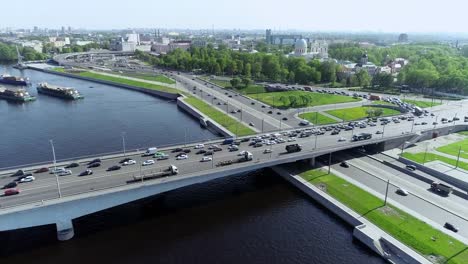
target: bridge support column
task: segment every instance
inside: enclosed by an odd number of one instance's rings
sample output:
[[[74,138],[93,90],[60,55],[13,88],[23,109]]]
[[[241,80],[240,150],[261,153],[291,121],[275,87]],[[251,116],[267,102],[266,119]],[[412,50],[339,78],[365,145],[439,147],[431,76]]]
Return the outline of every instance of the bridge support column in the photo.
[[[315,161],[315,157],[308,159],[308,164],[313,167],[315,167],[316,162]]]
[[[57,231],[57,237],[59,241],[65,241],[70,239],[73,238],[74,234],[74,229],[73,224],[71,219],[63,219],[56,223]]]

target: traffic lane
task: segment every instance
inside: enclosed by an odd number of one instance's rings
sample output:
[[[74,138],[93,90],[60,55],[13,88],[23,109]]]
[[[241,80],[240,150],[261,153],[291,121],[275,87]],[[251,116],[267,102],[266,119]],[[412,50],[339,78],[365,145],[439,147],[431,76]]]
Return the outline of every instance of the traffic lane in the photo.
[[[458,234],[468,239],[468,228],[462,228],[468,226],[466,221],[458,217],[413,195],[409,189],[409,196],[403,196],[396,193],[398,187],[389,184],[388,198],[391,204],[392,200],[402,205],[426,218],[427,218],[440,225],[439,229],[443,229],[443,225],[447,222],[449,222],[460,228]],[[385,195],[386,187],[386,183],[358,169],[351,166],[348,168],[344,168],[338,165],[333,165],[332,168],[342,173],[368,187],[382,195]],[[446,233],[450,234],[450,231],[446,230]],[[401,187],[406,189],[403,185]]]

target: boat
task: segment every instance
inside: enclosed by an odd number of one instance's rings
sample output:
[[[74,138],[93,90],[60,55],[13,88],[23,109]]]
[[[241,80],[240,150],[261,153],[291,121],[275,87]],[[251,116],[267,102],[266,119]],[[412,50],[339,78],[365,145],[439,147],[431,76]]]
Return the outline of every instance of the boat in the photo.
[[[7,89],[0,87],[0,98],[2,99],[19,102],[25,102],[32,101],[36,100],[36,97],[32,96],[24,89]]]
[[[0,75],[0,83],[12,85],[25,86],[29,85],[28,84],[28,80],[26,77],[26,79],[22,77],[12,76],[8,74],[2,74],[4,75]]]
[[[44,94],[56,97],[72,100],[82,99],[84,98],[76,89],[67,87],[63,87],[47,84],[49,83],[39,83],[37,87],[38,94],[39,93]]]

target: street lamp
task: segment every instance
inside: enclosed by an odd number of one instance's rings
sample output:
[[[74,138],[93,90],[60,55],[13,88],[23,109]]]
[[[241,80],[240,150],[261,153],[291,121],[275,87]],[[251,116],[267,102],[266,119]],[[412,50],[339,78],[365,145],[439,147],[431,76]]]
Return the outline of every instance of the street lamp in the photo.
[[[329,159],[328,164],[329,162],[328,166],[329,164],[328,169],[328,174],[330,174],[331,168],[332,153],[331,151],[329,154]]]
[[[413,119],[411,130],[411,134],[413,132],[415,121],[415,119]]]
[[[459,168],[458,167],[460,156],[461,153],[463,153],[465,152],[461,150],[461,145],[459,148],[457,159],[456,165],[455,169]]]
[[[124,157],[126,156],[126,152],[125,139],[126,132],[122,132],[121,135],[122,139],[123,151]]]
[[[54,176],[56,177],[56,181],[58,192],[59,198],[63,197],[62,196],[60,188],[59,180],[57,175],[56,164],[56,158],[55,151],[53,143],[53,140],[49,140],[49,141],[51,145],[53,157],[54,167]]]
[[[382,139],[384,137],[385,127],[386,127],[386,123],[384,122],[382,134]]]
[[[405,144],[409,144],[412,142],[405,141],[402,145],[401,153],[400,156],[402,156],[405,146]]]

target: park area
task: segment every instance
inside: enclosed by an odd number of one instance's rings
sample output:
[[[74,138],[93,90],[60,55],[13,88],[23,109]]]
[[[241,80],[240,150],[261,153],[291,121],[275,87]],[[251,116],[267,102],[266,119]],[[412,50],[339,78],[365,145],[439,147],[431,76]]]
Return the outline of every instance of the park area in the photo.
[[[418,100],[414,100],[404,99],[403,102],[408,103],[421,108],[429,108],[429,107],[441,105],[439,102],[425,101]]]
[[[286,109],[287,108],[291,108],[310,107],[322,105],[335,104],[351,102],[357,102],[361,100],[352,97],[340,95],[335,95],[316,93],[309,92],[303,91],[285,91],[283,92],[276,92],[253,94],[248,95],[252,98],[274,107]]]
[[[353,108],[349,108],[333,110],[325,111],[327,113],[345,121],[349,121],[362,119],[370,117],[390,116],[402,113],[396,110],[387,108],[371,107],[355,107]]]
[[[264,86],[250,83],[246,85],[241,83],[238,84],[237,87],[233,88],[231,83],[228,79],[224,80],[215,79],[207,77],[201,79],[215,84],[221,87],[228,89],[232,89],[242,94],[253,94],[262,93],[266,92]]]
[[[310,113],[305,113],[299,114],[300,119],[304,119],[316,125],[324,125],[328,124],[337,123],[338,121],[334,119],[320,113],[316,112],[308,112]]]
[[[379,198],[335,175],[321,169],[315,169],[299,174],[303,179],[325,191],[329,195],[348,207],[400,241],[426,257],[434,256],[442,261],[439,263],[445,263],[458,264],[467,263],[468,255],[467,246],[461,242],[420,220],[391,204],[384,205],[384,201]]]

